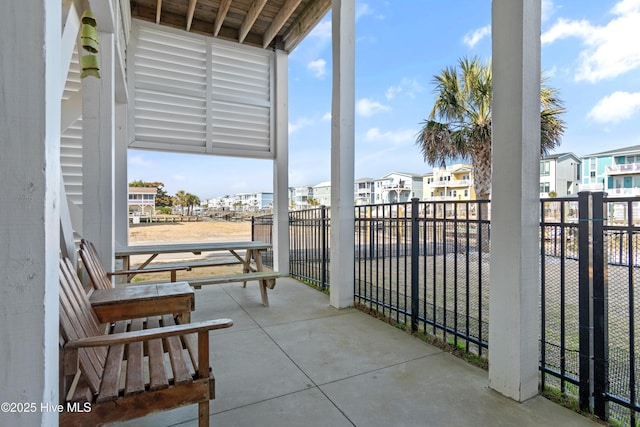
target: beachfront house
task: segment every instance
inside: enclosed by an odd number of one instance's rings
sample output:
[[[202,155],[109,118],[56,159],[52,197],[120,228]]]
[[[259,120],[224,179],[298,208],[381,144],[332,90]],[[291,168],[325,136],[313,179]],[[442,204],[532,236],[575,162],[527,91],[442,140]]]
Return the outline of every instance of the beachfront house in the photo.
[[[630,146],[598,153],[590,154],[582,157],[582,178],[579,186],[581,191],[604,191],[611,196],[627,197],[640,195],[640,146]]]
[[[3,146],[0,175],[7,192],[0,217],[0,264],[4,279],[0,289],[0,338],[2,402],[59,402],[58,260],[60,252],[73,256],[75,235],[92,240],[107,269],[113,269],[115,247],[128,245],[128,202],[127,151],[133,149],[268,159],[273,162],[274,192],[274,265],[286,276],[289,258],[288,211],[288,55],[331,9],[333,59],[331,161],[330,304],[337,309],[354,306],[354,207],[355,27],[356,5],[354,0],[163,1],[141,0],[25,0],[6,3],[0,18],[0,68],[3,95],[0,99],[0,140]],[[490,311],[489,387],[513,399],[523,402],[538,393],[538,195],[539,125],[540,40],[541,0],[494,0],[492,4],[493,126],[492,256],[502,261],[491,266],[491,305],[510,309]],[[96,17],[99,69],[81,66],[82,47],[77,44],[84,8],[90,7]],[[381,195],[391,200],[405,200],[422,195],[422,177],[397,174],[385,180]],[[39,412],[2,414],[4,425],[57,425],[56,411]]]
[[[423,180],[422,175],[412,173],[400,172],[392,172],[374,180],[374,197],[375,203],[386,203],[405,202],[415,198],[421,198],[423,191]]]

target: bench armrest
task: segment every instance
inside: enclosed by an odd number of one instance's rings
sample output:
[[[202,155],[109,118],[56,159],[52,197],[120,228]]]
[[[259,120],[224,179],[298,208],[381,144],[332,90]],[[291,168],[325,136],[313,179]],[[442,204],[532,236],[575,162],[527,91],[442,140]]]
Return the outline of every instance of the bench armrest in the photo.
[[[168,337],[172,336],[203,332],[230,327],[233,323],[232,319],[223,318],[194,323],[148,329],[136,331],[84,338],[67,342],[64,346],[64,350],[88,347],[107,346],[120,344],[124,344]]]

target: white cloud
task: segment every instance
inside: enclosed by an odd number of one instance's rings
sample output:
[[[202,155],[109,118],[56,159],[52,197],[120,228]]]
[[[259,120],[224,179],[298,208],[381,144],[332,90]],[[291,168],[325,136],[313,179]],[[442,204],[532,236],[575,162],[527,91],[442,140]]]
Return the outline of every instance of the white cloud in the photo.
[[[372,11],[367,3],[359,2],[358,3],[356,9],[355,16],[356,22],[360,17],[372,14]]]
[[[393,131],[382,132],[377,128],[371,128],[366,132],[364,140],[367,142],[382,142],[394,145],[414,144],[417,132],[413,129],[401,129]]]
[[[401,81],[398,85],[390,86],[385,93],[385,97],[389,100],[393,99],[397,95],[401,93],[405,94],[410,98],[414,99],[418,93],[422,92],[424,88],[417,80],[405,77]]]
[[[484,38],[491,35],[491,25],[486,26],[482,27],[475,30],[466,34],[463,39],[464,43],[468,45],[471,49],[480,41]]]
[[[152,167],[154,166],[154,162],[148,159],[141,155],[133,155],[135,156],[130,156],[128,159],[128,166],[143,167]]]
[[[310,33],[308,37],[320,40],[321,41],[330,42],[332,37],[332,23],[331,19],[325,19],[317,24]]]
[[[555,7],[553,3],[553,0],[542,0],[541,4],[542,14],[542,22],[546,21],[553,15],[555,11]]]
[[[322,120],[325,121],[330,121],[332,117],[332,116],[331,112],[327,112],[323,115]]]
[[[369,117],[377,113],[390,110],[390,107],[383,105],[376,101],[367,98],[363,98],[356,102],[356,112],[361,116],[365,117]]]
[[[305,118],[304,117],[299,119],[294,123],[289,123],[288,126],[288,131],[289,135],[290,135],[296,132],[301,129],[310,125],[314,123],[311,119]]]
[[[599,123],[608,123],[615,124],[628,119],[640,112],[640,92],[631,93],[622,91],[617,91],[599,101],[591,110],[588,114],[588,117]]]
[[[321,79],[326,75],[326,61],[323,59],[317,59],[307,64],[307,69],[312,72],[315,77]]]
[[[575,37],[581,40],[584,47],[579,56],[579,65],[575,75],[576,81],[587,81],[593,83],[606,79],[613,78],[640,67],[640,43],[630,35],[637,34],[640,24],[640,0],[621,0],[609,11],[616,17],[603,26],[596,26],[585,20],[576,21],[564,19],[559,19],[549,30],[542,34],[541,38],[542,44],[548,44],[564,38]]]

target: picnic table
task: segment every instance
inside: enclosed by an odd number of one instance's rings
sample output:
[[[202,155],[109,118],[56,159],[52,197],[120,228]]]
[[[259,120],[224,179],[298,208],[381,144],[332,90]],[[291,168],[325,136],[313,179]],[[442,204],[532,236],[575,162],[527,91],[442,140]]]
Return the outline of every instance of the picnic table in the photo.
[[[213,242],[146,245],[138,245],[116,248],[115,257],[123,261],[123,270],[134,271],[127,277],[128,282],[137,274],[145,272],[146,267],[152,268],[152,263],[160,254],[188,254],[201,255],[205,253],[227,253],[231,255],[232,259],[212,259],[203,261],[183,260],[178,264],[171,264],[175,266],[182,265],[190,269],[223,265],[242,264],[242,272],[231,274],[203,277],[186,278],[190,285],[197,289],[204,285],[234,282],[242,282],[244,288],[247,281],[256,280],[260,283],[263,306],[268,306],[267,288],[272,289],[275,285],[275,280],[281,274],[271,271],[265,271],[262,261],[262,252],[271,248],[271,244],[258,241],[251,241],[233,242]],[[132,256],[146,256],[145,260],[135,268],[131,268],[131,260]],[[240,254],[244,251],[244,257]]]

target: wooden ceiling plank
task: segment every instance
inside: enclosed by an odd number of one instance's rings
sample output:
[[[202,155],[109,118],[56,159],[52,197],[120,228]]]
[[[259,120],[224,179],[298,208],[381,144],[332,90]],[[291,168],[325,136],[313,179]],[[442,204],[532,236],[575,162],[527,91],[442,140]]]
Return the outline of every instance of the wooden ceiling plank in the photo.
[[[250,7],[244,20],[241,26],[239,34],[239,43],[243,43],[243,42],[259,15],[267,1],[268,0],[255,0]]]
[[[263,48],[266,48],[271,42],[292,14],[300,4],[302,0],[288,0],[283,6],[273,20],[269,26],[264,34],[263,39]]]
[[[160,24],[161,17],[162,1],[163,0],[157,0],[156,13],[156,24]]]
[[[219,8],[215,20],[213,37],[217,37],[230,7],[232,0],[223,0]]]
[[[189,3],[187,14],[187,18],[186,31],[190,31],[195,11],[196,5],[198,0],[190,0]]]
[[[285,51],[291,52],[304,37],[315,26],[330,9],[332,4],[332,0],[318,0],[316,1],[312,1],[307,8],[289,28],[286,34],[284,34],[283,39],[285,42]]]

